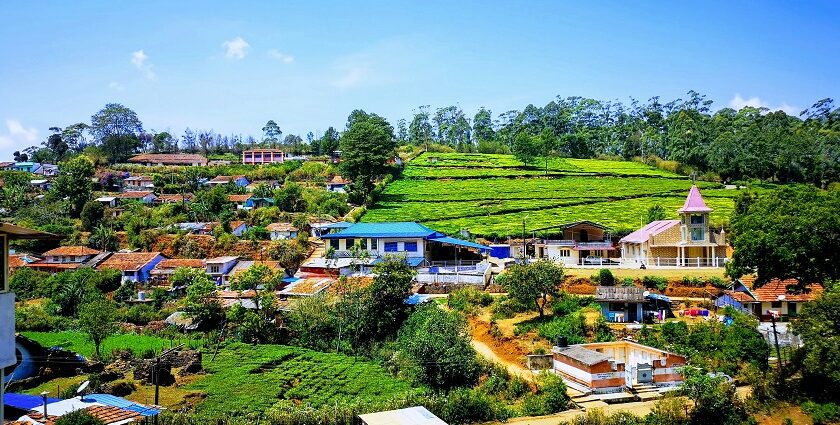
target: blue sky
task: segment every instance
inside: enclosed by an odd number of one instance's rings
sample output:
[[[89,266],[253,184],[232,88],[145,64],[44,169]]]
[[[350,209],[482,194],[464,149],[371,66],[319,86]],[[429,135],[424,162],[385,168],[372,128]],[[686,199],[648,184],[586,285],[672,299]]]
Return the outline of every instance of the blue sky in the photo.
[[[286,133],[322,132],[330,125],[342,127],[350,111],[359,108],[396,120],[411,115],[418,105],[460,105],[470,117],[482,105],[496,114],[531,104],[544,105],[557,96],[579,95],[605,100],[647,99],[655,94],[671,100],[694,88],[716,102],[714,107],[760,105],[797,113],[821,98],[840,96],[840,2],[706,2],[701,6],[687,2],[492,2],[449,1],[410,2],[157,2],[6,2],[0,16],[0,159],[7,159],[12,151],[43,142],[51,127],[86,121],[107,102],[120,102],[136,111],[147,130],[167,131],[180,136],[186,127],[257,136],[267,119],[275,119]]]

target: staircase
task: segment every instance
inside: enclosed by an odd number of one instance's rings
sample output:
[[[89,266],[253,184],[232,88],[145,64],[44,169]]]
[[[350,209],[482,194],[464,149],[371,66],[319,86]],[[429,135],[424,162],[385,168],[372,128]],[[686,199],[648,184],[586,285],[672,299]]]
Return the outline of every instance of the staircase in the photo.
[[[658,387],[652,384],[636,384],[630,391],[641,401],[645,401],[658,399],[662,397]]]

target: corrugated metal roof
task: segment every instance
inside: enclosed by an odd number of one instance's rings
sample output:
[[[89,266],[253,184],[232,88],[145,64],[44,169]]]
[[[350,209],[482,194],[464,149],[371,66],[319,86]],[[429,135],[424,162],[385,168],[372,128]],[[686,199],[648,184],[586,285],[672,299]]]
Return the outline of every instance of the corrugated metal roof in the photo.
[[[443,235],[421,224],[414,222],[384,222],[370,223],[367,222],[363,223],[356,223],[339,232],[333,234],[323,235],[322,238],[329,239],[354,238],[360,238],[364,237],[373,238],[401,237],[408,238],[429,238],[435,235]]]
[[[14,393],[5,393],[3,396],[3,404],[12,407],[23,410],[30,410],[38,406],[42,406],[43,400],[40,395],[34,395]],[[54,403],[61,400],[57,398],[47,397],[47,403]]]
[[[573,345],[563,348],[555,347],[554,352],[575,360],[576,360],[589,366],[597,364],[605,361],[609,361],[610,357],[602,353],[585,348],[579,345]]]
[[[444,243],[471,248],[478,249],[484,251],[488,251],[491,249],[489,247],[476,243],[463,240],[456,238],[445,236],[431,239],[429,240],[435,242]]]
[[[365,425],[448,425],[444,421],[434,415],[423,406],[414,406],[416,407],[358,415]]]
[[[680,223],[680,220],[658,220],[650,223],[622,238],[618,243],[643,243],[647,241],[650,236],[658,234]]]

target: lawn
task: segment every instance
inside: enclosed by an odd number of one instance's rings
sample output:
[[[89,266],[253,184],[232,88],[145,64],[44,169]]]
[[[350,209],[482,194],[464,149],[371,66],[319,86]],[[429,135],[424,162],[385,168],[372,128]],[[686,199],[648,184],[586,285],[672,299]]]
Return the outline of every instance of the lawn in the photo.
[[[309,405],[315,407],[330,405],[380,403],[423,390],[415,388],[408,382],[391,376],[378,364],[358,358],[338,354],[318,352],[302,348],[274,345],[250,345],[234,343],[221,350],[214,362],[210,354],[204,355],[204,367],[210,374],[184,388],[206,392],[206,399],[197,406],[197,412],[225,416],[238,413],[261,412],[273,406]]]
[[[179,340],[171,340],[154,336],[134,334],[118,334],[109,337],[102,343],[101,352],[106,355],[117,349],[128,349],[138,356],[151,352],[158,353],[173,346],[183,343],[187,346],[196,346],[201,340],[186,338]],[[47,332],[20,332],[25,337],[29,338],[45,347],[59,346],[77,353],[87,358],[93,357],[95,350],[94,345],[84,333],[73,331]]]

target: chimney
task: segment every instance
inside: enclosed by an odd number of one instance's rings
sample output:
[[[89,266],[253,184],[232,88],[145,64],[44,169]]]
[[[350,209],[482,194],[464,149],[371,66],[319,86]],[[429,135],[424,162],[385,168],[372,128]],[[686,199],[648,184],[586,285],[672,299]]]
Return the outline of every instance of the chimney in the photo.
[[[558,348],[567,348],[568,346],[568,341],[566,336],[565,335],[561,335],[557,337],[557,339],[556,344]]]

